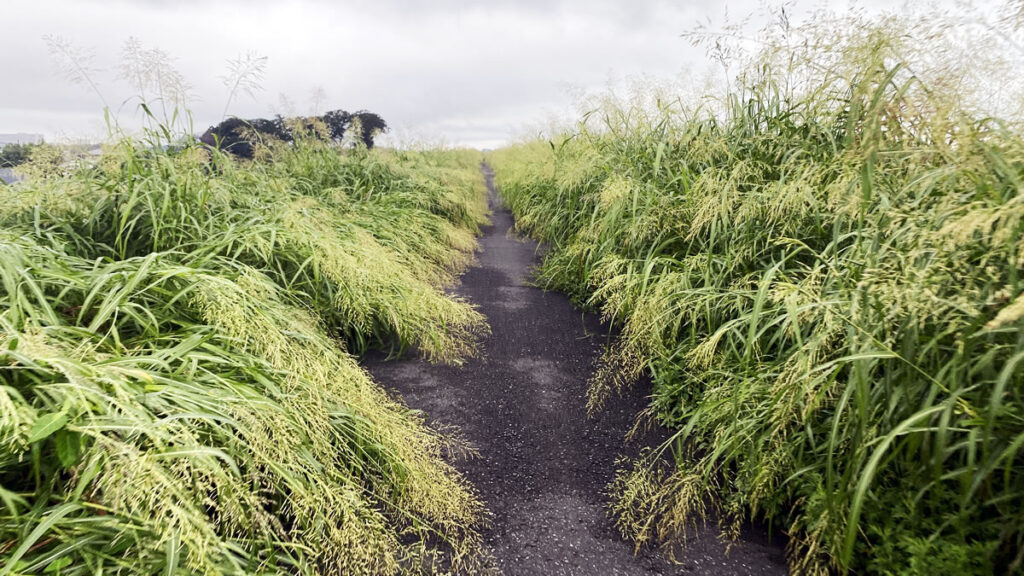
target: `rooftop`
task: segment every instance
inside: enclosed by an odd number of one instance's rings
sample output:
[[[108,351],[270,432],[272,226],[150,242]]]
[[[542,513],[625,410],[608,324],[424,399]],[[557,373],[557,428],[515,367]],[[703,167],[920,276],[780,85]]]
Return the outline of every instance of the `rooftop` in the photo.
[[[43,142],[43,135],[31,133],[0,133],[0,147],[9,144],[37,144]]]

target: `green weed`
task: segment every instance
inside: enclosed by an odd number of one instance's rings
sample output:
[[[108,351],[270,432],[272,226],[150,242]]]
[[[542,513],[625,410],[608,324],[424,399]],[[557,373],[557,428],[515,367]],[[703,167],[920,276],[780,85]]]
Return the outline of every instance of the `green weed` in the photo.
[[[860,28],[851,42],[815,60],[794,63],[773,52],[742,78],[741,87],[715,106],[661,101],[657,107],[604,106],[586,117],[571,132],[492,153],[500,190],[522,230],[551,245],[537,277],[543,286],[565,291],[622,329],[591,382],[590,406],[595,412],[607,396],[647,372],[654,382],[651,416],[676,431],[666,446],[621,471],[612,488],[619,529],[640,544],[680,538],[712,508],[733,536],[746,519],[766,520],[788,531],[790,568],[801,575],[840,572],[983,574],[1020,571],[1024,557],[1024,335],[1021,275],[1024,138],[996,120],[974,117],[946,94],[933,92],[897,58],[900,53],[878,29]],[[675,462],[674,470],[660,465],[665,454]]]
[[[192,146],[168,150],[125,139],[95,166],[2,189],[0,219],[0,574],[287,574],[388,573],[474,569],[479,559],[482,507],[471,488],[446,460],[461,442],[426,427],[421,418],[375,384],[352,356],[376,345],[415,350],[436,361],[456,362],[475,351],[476,338],[487,329],[481,314],[441,290],[471,260],[475,233],[486,214],[480,182],[465,153],[344,153],[315,141],[265,151],[273,161],[244,163]]]

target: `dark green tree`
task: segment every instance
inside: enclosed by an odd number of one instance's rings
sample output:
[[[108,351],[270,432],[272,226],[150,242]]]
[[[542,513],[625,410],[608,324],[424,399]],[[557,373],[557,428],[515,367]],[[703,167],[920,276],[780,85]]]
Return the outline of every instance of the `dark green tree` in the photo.
[[[24,163],[28,160],[32,150],[37,145],[27,144],[12,143],[0,148],[0,168],[14,167]]]
[[[294,130],[306,131],[317,134],[312,128],[319,122],[327,128],[325,136],[336,142],[340,143],[353,126],[358,126],[359,132],[357,138],[369,149],[373,149],[375,136],[388,130],[387,124],[379,115],[365,110],[352,113],[340,109],[327,112],[321,116],[296,118],[288,121],[279,115],[272,119],[253,119],[229,118],[217,125],[211,127],[198,139],[205,144],[222,149],[242,158],[252,158],[254,154],[254,146],[260,138],[269,137],[285,142],[293,142],[295,138]]]
[[[358,120],[360,132],[360,138],[365,145],[367,149],[372,149],[374,145],[374,139],[376,135],[387,131],[388,127],[385,121],[377,114],[364,110],[352,114],[353,120]]]

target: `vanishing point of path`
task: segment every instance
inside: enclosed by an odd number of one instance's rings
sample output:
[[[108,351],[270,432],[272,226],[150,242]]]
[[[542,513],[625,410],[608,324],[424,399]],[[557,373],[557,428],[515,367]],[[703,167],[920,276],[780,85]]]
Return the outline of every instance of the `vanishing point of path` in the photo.
[[[757,574],[786,574],[781,541],[753,528],[727,553],[713,521],[700,530],[676,556],[676,565],[647,549],[634,556],[632,545],[619,538],[606,511],[605,487],[613,477],[617,456],[636,454],[644,440],[624,441],[637,413],[645,407],[645,386],[637,386],[620,398],[613,397],[596,417],[588,419],[585,408],[586,385],[607,336],[596,316],[581,313],[562,295],[529,286],[531,269],[537,262],[536,243],[515,238],[510,232],[513,220],[494,192],[492,173],[485,169],[493,220],[481,239],[477,265],[466,272],[456,292],[476,304],[487,317],[493,333],[485,340],[482,356],[459,367],[439,366],[414,358],[386,361],[377,353],[366,358],[366,366],[382,385],[402,395],[410,407],[425,411],[431,423],[458,426],[481,456],[455,464],[477,488],[493,516],[484,536],[497,569],[505,575]]]

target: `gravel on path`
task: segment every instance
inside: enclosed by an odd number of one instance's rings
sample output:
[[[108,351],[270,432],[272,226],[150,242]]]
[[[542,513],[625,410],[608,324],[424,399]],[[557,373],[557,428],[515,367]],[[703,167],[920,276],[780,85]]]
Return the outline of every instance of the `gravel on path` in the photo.
[[[493,517],[484,535],[495,568],[505,575],[625,575],[640,574],[773,575],[786,573],[782,536],[768,537],[766,529],[748,528],[728,552],[714,521],[700,528],[675,555],[676,563],[668,562],[658,551],[645,549],[634,555],[634,546],[619,537],[607,512],[605,489],[614,476],[617,457],[636,455],[643,446],[657,443],[665,431],[625,442],[637,414],[647,405],[646,386],[638,386],[609,400],[598,415],[589,419],[585,409],[587,381],[606,341],[606,329],[596,316],[576,310],[565,296],[530,286],[531,271],[538,261],[537,244],[512,235],[513,218],[495,192],[492,173],[484,166],[493,220],[483,231],[477,265],[468,270],[454,291],[477,305],[490,321],[491,334],[485,339],[481,356],[460,366],[440,366],[413,357],[388,361],[382,353],[369,353],[363,362],[380,384],[402,396],[409,407],[423,411],[432,425],[457,426],[481,455],[455,464],[477,488]]]

